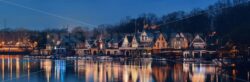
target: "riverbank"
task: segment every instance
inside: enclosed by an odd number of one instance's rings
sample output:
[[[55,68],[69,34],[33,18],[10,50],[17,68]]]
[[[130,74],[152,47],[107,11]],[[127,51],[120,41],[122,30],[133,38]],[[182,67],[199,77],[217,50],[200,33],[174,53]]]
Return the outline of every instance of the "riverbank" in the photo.
[[[162,61],[179,62],[202,62],[204,63],[209,62],[213,62],[217,61],[222,62],[250,62],[250,58],[244,58],[240,57],[232,58],[227,57],[217,58],[190,58],[176,57],[170,57],[154,56],[137,57],[132,57],[119,55],[115,56],[99,55],[94,55],[78,56],[66,56],[62,57],[50,56],[41,56],[35,55],[37,56],[30,55],[26,55],[22,57],[26,59],[45,59],[62,60],[93,60],[110,61]]]

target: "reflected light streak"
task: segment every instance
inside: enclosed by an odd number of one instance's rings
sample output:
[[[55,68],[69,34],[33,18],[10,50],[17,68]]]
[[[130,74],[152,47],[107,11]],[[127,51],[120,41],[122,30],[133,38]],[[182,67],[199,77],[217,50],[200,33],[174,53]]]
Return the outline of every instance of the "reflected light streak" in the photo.
[[[233,80],[236,80],[236,70],[234,69],[233,68],[232,73]]]
[[[98,65],[96,64],[94,64],[92,72],[93,71],[94,71],[93,74],[94,72],[93,76],[94,82],[98,82]]]
[[[16,78],[19,79],[20,75],[20,65],[19,58],[16,58]]]
[[[128,82],[129,76],[128,71],[127,67],[128,69],[127,65],[125,65],[123,71],[123,82]]]
[[[52,65],[52,61],[50,60],[46,60],[40,63],[42,63],[42,69],[46,70],[45,71],[45,75],[47,82],[51,81],[50,80],[51,74]]]
[[[27,70],[28,80],[30,80],[30,61],[28,59],[27,65],[27,69],[29,70]]]
[[[248,82],[250,79],[250,72],[248,72],[247,76],[248,74]]]
[[[55,63],[55,76],[58,81],[63,82],[64,82],[64,78],[66,69],[66,61],[64,60],[56,60]]]
[[[74,60],[74,66],[66,66],[66,60],[42,60],[38,63],[30,60],[24,60],[27,62],[22,63],[22,58],[8,58],[7,62],[7,55],[4,61],[2,57],[1,68],[1,74],[2,80],[6,79],[6,75],[8,80],[12,77],[12,72],[16,72],[17,79],[20,79],[20,74],[25,73],[30,81],[34,79],[41,79],[44,81],[50,82],[51,80],[59,82],[69,81],[73,77],[69,75],[77,75],[77,77],[74,77],[72,81],[79,81],[79,80],[87,82],[144,82],[164,82],[168,81],[173,82],[189,82],[187,81],[196,82],[204,82],[208,80],[213,82],[214,81],[220,82],[221,81],[229,81],[233,79],[226,78],[220,78],[220,69],[213,65],[209,64],[205,64],[183,63],[176,63],[172,64],[168,63],[159,63],[155,64],[150,61],[148,62],[143,61],[123,62],[104,61],[80,60]],[[41,77],[34,77],[30,78],[30,74],[31,70],[40,70],[43,69],[44,71]],[[237,75],[237,70],[230,70],[229,73]],[[66,70],[72,70],[71,74],[66,76]],[[249,80],[249,71],[244,79]]]
[[[12,71],[13,65],[12,67],[13,63],[12,58],[10,60],[10,79],[12,79]]]
[[[6,59],[2,58],[2,80],[4,80],[5,74],[5,60]]]
[[[192,77],[192,82],[205,82],[205,75],[201,73],[197,73],[199,74],[194,74]]]

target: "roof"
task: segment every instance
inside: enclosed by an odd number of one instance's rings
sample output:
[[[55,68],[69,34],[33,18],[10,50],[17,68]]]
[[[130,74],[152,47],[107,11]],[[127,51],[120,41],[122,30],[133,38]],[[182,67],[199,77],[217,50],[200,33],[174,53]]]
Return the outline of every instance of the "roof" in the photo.
[[[97,47],[96,42],[96,40],[91,40],[87,42],[90,44],[91,48],[96,48]]]
[[[167,34],[159,32],[153,33],[154,37],[153,36],[153,41],[151,41],[155,43],[157,39],[158,39],[161,34],[162,34],[166,41],[167,39]]]
[[[207,43],[198,35],[197,34],[191,43],[190,45],[191,47],[194,43],[205,44]]]
[[[193,43],[197,43],[195,42],[200,43],[206,42],[198,35],[196,35],[192,42]]]
[[[128,42],[131,43],[133,39],[133,36],[127,36]]]

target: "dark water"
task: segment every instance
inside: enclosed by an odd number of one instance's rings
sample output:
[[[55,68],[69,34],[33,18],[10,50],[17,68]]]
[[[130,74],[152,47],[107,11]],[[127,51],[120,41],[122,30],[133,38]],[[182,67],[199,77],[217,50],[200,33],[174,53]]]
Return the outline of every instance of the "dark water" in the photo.
[[[235,64],[233,68],[224,68],[219,65],[215,63],[185,63],[179,62],[163,61],[159,62],[147,60],[141,61],[104,61],[70,60],[55,60],[45,59],[41,60],[33,59],[24,59],[20,56],[0,56],[0,81],[5,82],[249,82],[249,74],[250,70],[249,65]]]

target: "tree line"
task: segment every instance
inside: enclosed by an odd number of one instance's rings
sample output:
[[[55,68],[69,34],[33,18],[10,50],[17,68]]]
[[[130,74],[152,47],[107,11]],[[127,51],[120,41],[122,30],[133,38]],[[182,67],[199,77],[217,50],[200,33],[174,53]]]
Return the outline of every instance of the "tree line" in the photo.
[[[161,16],[160,17],[152,13],[146,13],[142,14],[135,18],[132,18],[128,16],[123,19],[117,24],[106,24],[100,25],[95,28],[90,28],[82,26],[72,28],[70,31],[69,28],[53,29],[48,29],[37,31],[27,29],[23,28],[13,29],[5,28],[0,30],[0,34],[3,40],[22,40],[15,37],[28,37],[32,41],[38,41],[41,45],[46,43],[46,34],[51,33],[56,33],[58,34],[63,33],[67,33],[83,42],[85,39],[96,38],[101,35],[104,37],[113,36],[128,33],[133,33],[144,30],[153,31],[160,31],[166,33],[182,32],[196,34],[201,33],[206,35],[211,32],[216,32],[219,37],[224,41],[221,42],[231,41],[239,45],[249,46],[250,42],[250,4],[248,0],[220,0],[212,5],[204,9],[196,8],[189,12],[179,11],[174,12]]]
[[[208,8],[202,9],[196,8],[189,12],[179,11],[174,12],[164,15],[160,17],[152,13],[147,13],[139,15],[137,18],[126,17],[123,19],[117,24],[113,25],[103,25],[99,27],[101,28],[105,28],[108,33],[133,33],[137,31],[147,30],[154,31],[160,31],[165,33],[182,32],[197,34],[201,33],[205,35],[206,35],[211,32],[216,32],[219,37],[224,41],[222,42],[232,41],[239,45],[244,45],[249,46],[250,42],[250,5],[249,0],[220,0],[214,4],[207,7]],[[97,29],[99,28],[94,28]]]

